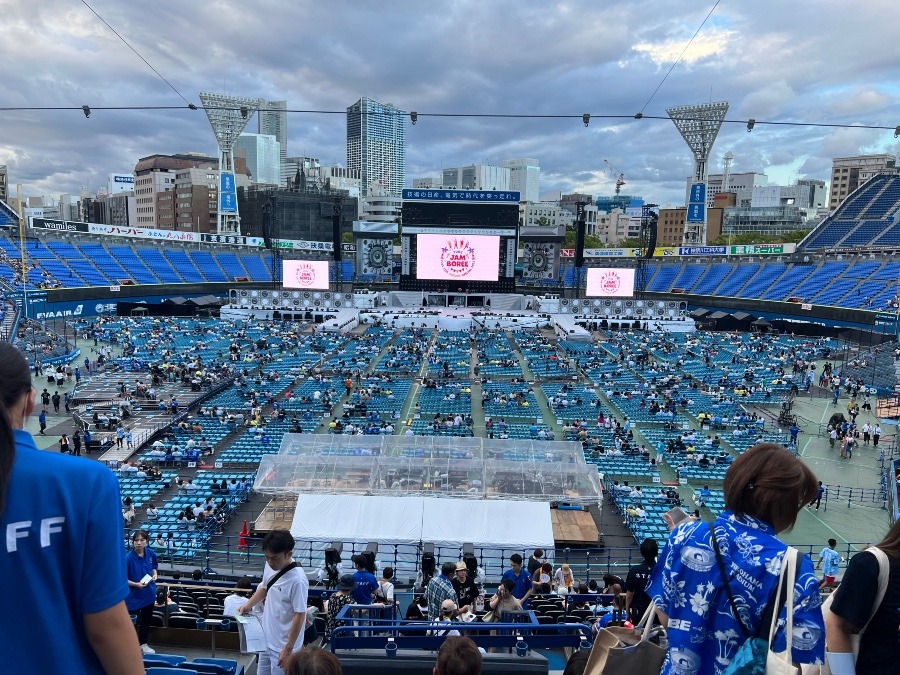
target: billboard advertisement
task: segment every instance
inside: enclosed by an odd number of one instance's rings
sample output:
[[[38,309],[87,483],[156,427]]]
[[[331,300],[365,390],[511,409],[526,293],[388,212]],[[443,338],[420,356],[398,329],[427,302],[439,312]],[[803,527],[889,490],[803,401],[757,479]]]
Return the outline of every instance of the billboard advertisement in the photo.
[[[500,237],[479,235],[455,236],[428,234],[417,234],[417,264],[416,275],[418,279],[456,281],[460,280],[473,281],[497,281],[498,277]]]
[[[585,293],[587,297],[633,297],[634,293],[635,270],[627,268],[588,268],[587,273]]]
[[[282,275],[284,289],[329,290],[329,261],[283,260]]]

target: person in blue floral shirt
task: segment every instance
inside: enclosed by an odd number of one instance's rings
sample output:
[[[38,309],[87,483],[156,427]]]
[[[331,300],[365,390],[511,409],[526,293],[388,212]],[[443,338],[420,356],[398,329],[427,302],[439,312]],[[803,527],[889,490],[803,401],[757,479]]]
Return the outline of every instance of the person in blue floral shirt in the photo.
[[[667,627],[669,646],[661,675],[717,675],[723,672],[747,637],[755,635],[768,603],[773,600],[787,546],[777,538],[777,534],[792,528],[801,509],[814,497],[818,482],[809,468],[782,447],[774,444],[756,444],[731,464],[724,480],[726,510],[714,520],[715,544],[720,552],[728,578],[723,580],[713,547],[713,535],[709,523],[688,520],[674,528],[646,587]],[[802,557],[794,590],[792,660],[796,663],[822,664],[824,657],[824,628],[818,584],[811,559]],[[776,652],[785,650],[785,607],[781,607],[773,646]],[[724,583],[728,582],[739,617],[735,617]]]

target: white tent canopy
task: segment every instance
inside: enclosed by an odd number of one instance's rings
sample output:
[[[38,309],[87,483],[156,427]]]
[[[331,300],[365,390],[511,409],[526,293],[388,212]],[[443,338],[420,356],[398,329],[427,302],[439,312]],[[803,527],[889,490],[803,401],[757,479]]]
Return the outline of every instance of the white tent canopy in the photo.
[[[344,569],[352,571],[347,551],[364,549],[369,541],[381,544],[377,558],[379,567],[394,566],[397,579],[404,583],[415,578],[418,568],[419,544],[433,543],[437,549],[438,563],[459,560],[463,543],[472,543],[488,579],[496,581],[502,573],[510,554],[528,549],[542,548],[549,552],[555,548],[549,503],[502,500],[460,500],[432,497],[405,496],[401,497],[347,495],[300,494],[290,531],[297,541],[310,542],[312,551],[323,551],[332,542],[343,542]]]

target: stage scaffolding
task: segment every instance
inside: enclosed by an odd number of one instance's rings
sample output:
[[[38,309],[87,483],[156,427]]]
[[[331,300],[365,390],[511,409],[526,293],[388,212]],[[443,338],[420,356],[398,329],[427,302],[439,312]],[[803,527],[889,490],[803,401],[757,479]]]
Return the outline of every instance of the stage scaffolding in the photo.
[[[581,446],[574,442],[487,439],[454,437],[321,435],[285,434],[279,454],[263,455],[254,485],[255,491],[275,495],[298,494],[334,494],[449,497],[472,499],[503,499],[580,504],[598,504],[602,493],[599,475],[595,467],[586,465]]]

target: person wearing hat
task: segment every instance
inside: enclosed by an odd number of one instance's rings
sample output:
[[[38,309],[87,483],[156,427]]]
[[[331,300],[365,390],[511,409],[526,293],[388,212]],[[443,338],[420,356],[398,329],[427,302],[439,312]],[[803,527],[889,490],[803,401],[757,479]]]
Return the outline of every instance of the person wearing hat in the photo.
[[[452,623],[458,614],[459,610],[456,603],[450,599],[445,599],[441,604],[439,622],[444,623]],[[429,635],[448,637],[449,636],[460,636],[459,631],[448,626],[438,628],[428,631]]]
[[[356,586],[352,590],[354,604],[369,605],[373,603],[373,593],[378,589],[379,585],[374,575],[366,570],[366,557],[360,554],[356,554],[351,557],[351,561],[356,568],[356,572],[352,576]]]
[[[433,621],[441,620],[442,615],[442,603],[446,600],[451,600],[458,607],[458,596],[450,578],[456,574],[456,564],[452,562],[444,562],[441,568],[441,574],[433,577],[427,584],[425,595],[428,605],[428,620]],[[458,614],[468,612],[469,606],[454,610]]]
[[[325,637],[326,641],[330,639],[333,629],[343,623],[336,618],[343,607],[350,604],[354,604],[353,592],[356,584],[352,575],[346,574],[341,576],[338,582],[337,591],[330,596],[327,603],[327,612]]]
[[[478,588],[473,580],[468,578],[468,568],[465,562],[461,561],[456,564],[455,576],[452,580],[453,587],[457,594],[460,605],[464,605],[473,606],[480,593]]]

